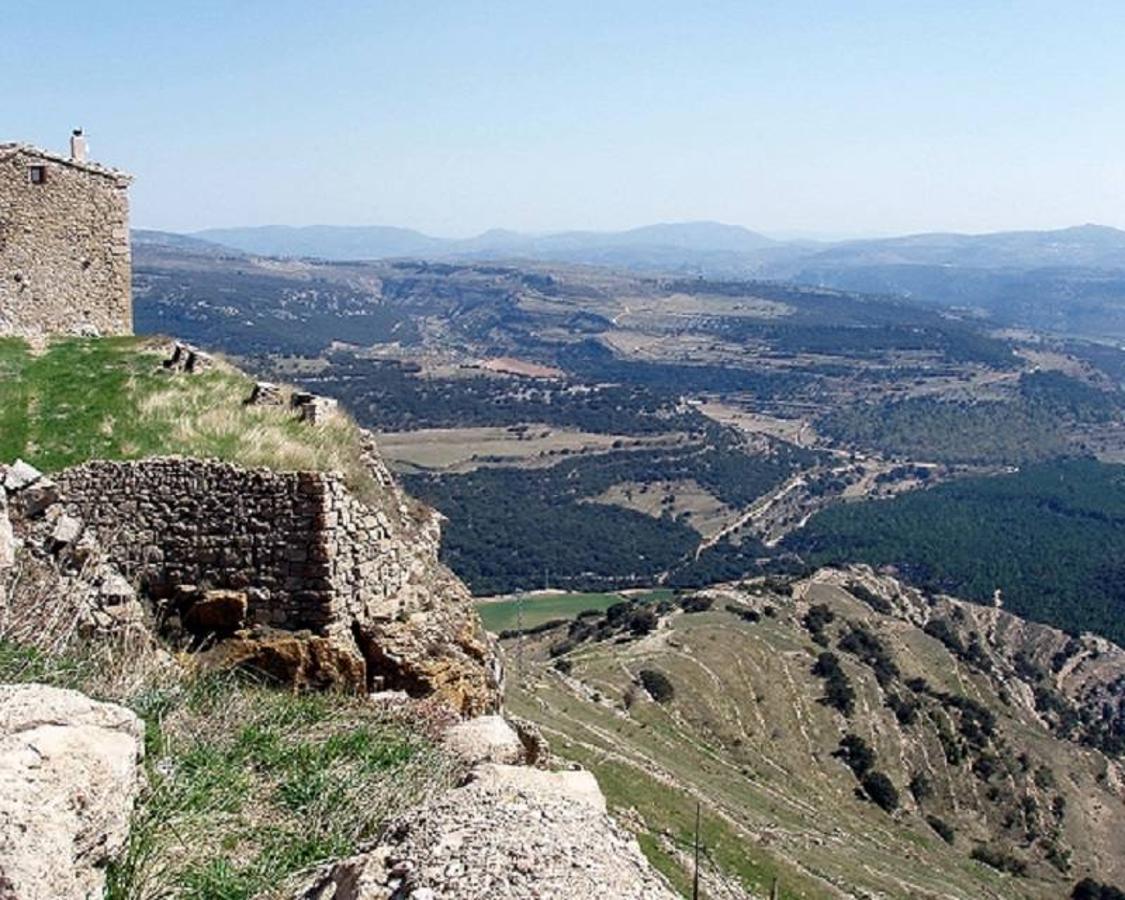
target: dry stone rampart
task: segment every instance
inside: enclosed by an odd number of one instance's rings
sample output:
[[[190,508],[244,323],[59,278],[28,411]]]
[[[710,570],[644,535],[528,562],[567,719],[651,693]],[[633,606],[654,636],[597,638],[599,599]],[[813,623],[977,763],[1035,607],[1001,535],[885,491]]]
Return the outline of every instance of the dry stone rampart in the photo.
[[[57,155],[22,144],[0,143],[0,333],[30,336],[53,334],[132,334],[131,270],[127,189],[131,178],[114,170]]]
[[[115,565],[158,605],[158,612],[182,622],[213,621],[225,610],[244,610],[243,621],[230,622],[226,656],[251,665],[256,661],[274,670],[289,665],[312,683],[360,674],[367,690],[403,690],[418,697],[437,693],[468,714],[494,709],[499,700],[499,666],[494,648],[482,630],[466,589],[437,559],[441,528],[436,513],[410,504],[375,456],[371,469],[382,489],[377,504],[359,500],[336,473],[250,470],[215,460],[169,457],[129,462],[93,461],[63,472],[56,478],[64,510],[94,531]],[[309,642],[294,642],[293,632],[309,632]],[[296,658],[297,650],[315,653],[316,659]],[[243,604],[223,592],[244,594]]]

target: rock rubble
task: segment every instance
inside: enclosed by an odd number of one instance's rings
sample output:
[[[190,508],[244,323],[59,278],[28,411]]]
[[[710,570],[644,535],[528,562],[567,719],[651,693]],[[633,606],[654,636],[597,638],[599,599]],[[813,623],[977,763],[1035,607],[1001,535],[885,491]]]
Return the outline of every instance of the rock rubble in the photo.
[[[446,794],[392,823],[373,850],[331,866],[295,895],[294,900],[529,900],[574,900],[594,897],[621,900],[673,900],[677,895],[645,859],[635,839],[590,801],[564,793],[553,794],[520,783],[516,772],[500,780],[479,780]],[[549,774],[530,769],[519,769],[534,776]]]

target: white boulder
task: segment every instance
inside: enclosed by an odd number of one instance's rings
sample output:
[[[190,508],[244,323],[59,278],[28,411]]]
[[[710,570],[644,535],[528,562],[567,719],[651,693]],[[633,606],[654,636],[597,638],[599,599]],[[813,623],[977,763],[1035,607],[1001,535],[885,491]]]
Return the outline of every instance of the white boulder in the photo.
[[[443,742],[448,750],[465,762],[471,765],[484,762],[511,764],[520,763],[524,753],[522,742],[513,728],[500,715],[486,715],[459,723],[447,729],[443,736]]]
[[[131,812],[142,783],[143,725],[135,714],[121,706],[94,701],[79,692],[35,685],[0,685],[0,895],[7,900],[81,900],[101,896],[104,885],[104,865],[125,847]]]

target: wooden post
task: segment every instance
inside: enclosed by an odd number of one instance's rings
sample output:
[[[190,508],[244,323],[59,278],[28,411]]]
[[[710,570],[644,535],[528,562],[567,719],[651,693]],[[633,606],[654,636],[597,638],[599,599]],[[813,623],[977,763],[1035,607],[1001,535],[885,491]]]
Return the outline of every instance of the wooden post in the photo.
[[[701,803],[697,801],[694,842],[694,870],[692,900],[699,900],[700,872],[700,831]]]

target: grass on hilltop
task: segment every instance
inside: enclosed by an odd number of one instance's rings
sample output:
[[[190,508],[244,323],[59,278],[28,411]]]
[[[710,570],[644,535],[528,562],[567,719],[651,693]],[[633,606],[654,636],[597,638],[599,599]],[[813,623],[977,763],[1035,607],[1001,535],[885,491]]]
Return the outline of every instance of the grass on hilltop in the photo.
[[[0,339],[0,463],[22,458],[44,471],[55,471],[92,459],[132,459],[171,454],[216,458],[249,467],[265,467],[277,470],[332,470],[341,472],[356,492],[368,496],[374,485],[362,461],[358,429],[342,412],[315,427],[301,421],[287,407],[245,406],[253,382],[234,368],[221,363],[206,372],[191,375],[173,374],[161,369],[164,348],[158,340],[127,337],[102,339],[66,339],[53,342],[41,353],[34,353],[22,339]]]

